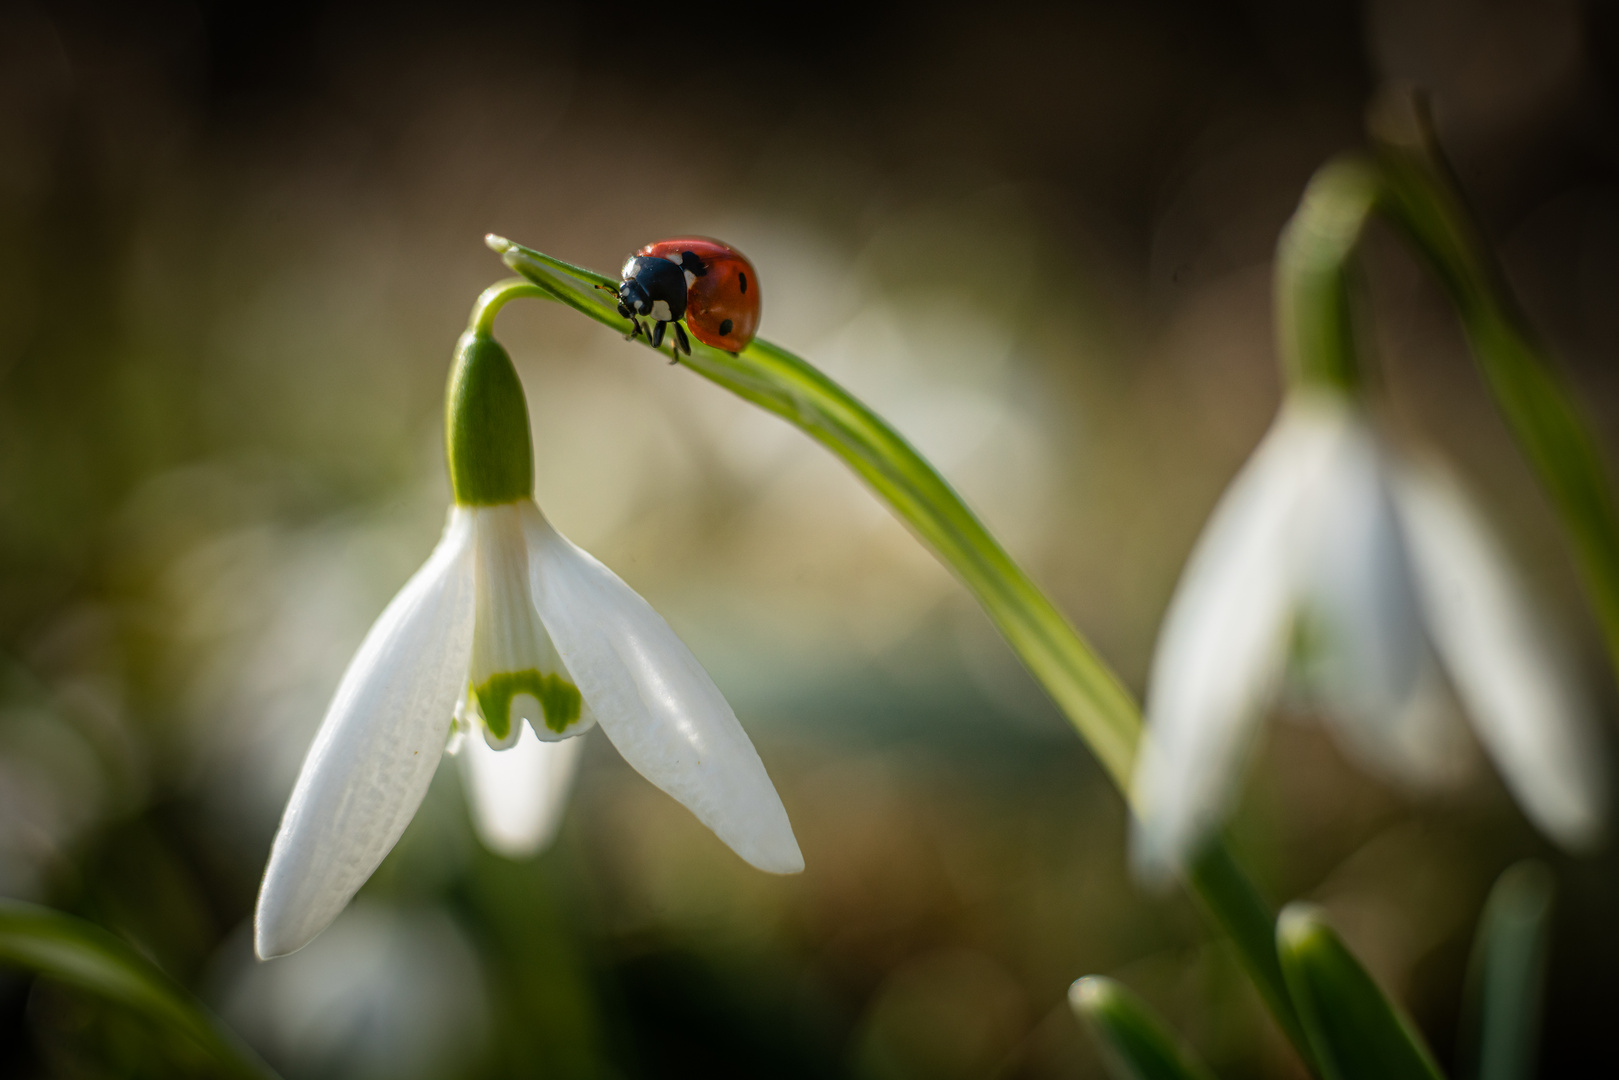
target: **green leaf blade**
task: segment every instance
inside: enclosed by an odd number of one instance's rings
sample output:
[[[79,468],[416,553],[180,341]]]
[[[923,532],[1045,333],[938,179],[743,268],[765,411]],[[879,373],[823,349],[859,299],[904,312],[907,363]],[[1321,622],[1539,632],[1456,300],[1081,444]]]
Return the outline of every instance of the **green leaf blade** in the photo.
[[[1115,1080],[1213,1080],[1213,1074],[1185,1047],[1176,1039],[1146,1003],[1122,985],[1103,976],[1087,976],[1075,982],[1069,992],[1070,1005],[1102,1047],[1104,1059]]]
[[[1426,109],[1421,100],[1388,100],[1374,115],[1373,131],[1379,143],[1379,164],[1386,181],[1378,208],[1424,260],[1455,304],[1471,352],[1499,409],[1557,513],[1574,551],[1587,596],[1602,626],[1612,667],[1619,673],[1619,512],[1615,506],[1610,472],[1599,445],[1553,357],[1530,330],[1437,145]]]
[[[1509,867],[1496,882],[1485,905],[1476,938],[1469,973],[1467,1020],[1463,1026],[1463,1057],[1474,1064],[1467,1073],[1481,1080],[1530,1080],[1535,1070],[1554,892],[1552,873],[1538,861],[1526,860]]]
[[[1407,1017],[1383,992],[1312,905],[1296,903],[1285,908],[1277,922],[1277,949],[1286,981],[1325,1080],[1442,1080],[1443,1076],[1424,1041]]]
[[[219,1075],[263,1080],[277,1076],[260,1058],[185,990],[126,943],[96,925],[43,907],[12,900],[0,900],[0,964],[19,966],[98,995],[147,1017],[166,1033],[201,1051],[218,1067]]]

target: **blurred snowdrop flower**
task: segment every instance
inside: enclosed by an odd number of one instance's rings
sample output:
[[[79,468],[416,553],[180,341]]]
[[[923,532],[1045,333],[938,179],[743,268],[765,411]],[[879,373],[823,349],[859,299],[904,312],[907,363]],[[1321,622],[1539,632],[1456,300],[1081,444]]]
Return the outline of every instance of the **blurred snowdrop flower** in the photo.
[[[1133,844],[1136,866],[1147,878],[1161,878],[1184,864],[1220,820],[1261,717],[1278,695],[1292,653],[1301,681],[1350,755],[1374,771],[1415,787],[1455,781],[1470,749],[1444,681],[1446,674],[1481,743],[1528,816],[1545,832],[1569,848],[1590,844],[1601,830],[1606,790],[1587,704],[1569,679],[1501,551],[1459,489],[1435,466],[1397,460],[1381,444],[1360,408],[1344,394],[1308,388],[1292,393],[1261,445],[1224,494],[1183,572],[1157,643],[1149,684],[1147,730],[1134,779],[1137,815]]]
[[[804,865],[784,808],[751,742],[711,678],[661,617],[611,571],[553,530],[534,502],[529,422],[521,385],[508,354],[488,333],[491,289],[458,349],[447,398],[447,452],[455,502],[440,544],[374,624],[351,662],[309,750],[272,847],[255,914],[255,948],[264,959],[297,951],[333,920],[391,849],[417,810],[447,743],[460,748],[476,826],[491,849],[517,857],[537,851],[553,834],[578,757],[576,736],[598,723],[631,766],[683,804],[749,863],[772,873],[797,873]]]
[[[402,911],[361,900],[346,912],[317,945],[280,964],[260,966],[247,961],[225,980],[219,1006],[229,1021],[278,1066],[302,1075],[402,1079],[448,1075],[457,1061],[476,1055],[486,1038],[487,997],[475,951],[451,919],[437,909]]]

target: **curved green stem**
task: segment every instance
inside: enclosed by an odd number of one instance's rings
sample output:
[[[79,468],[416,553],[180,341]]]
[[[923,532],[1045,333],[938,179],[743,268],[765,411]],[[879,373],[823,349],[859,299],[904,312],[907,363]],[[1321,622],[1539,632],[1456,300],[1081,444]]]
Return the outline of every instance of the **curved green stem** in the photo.
[[[1274,292],[1276,308],[1277,338],[1285,376],[1293,386],[1323,386],[1346,391],[1356,390],[1362,378],[1350,292],[1353,257],[1382,190],[1381,178],[1372,164],[1348,156],[1323,166],[1311,179],[1299,207],[1284,229],[1277,251]]]
[[[1619,672],[1619,523],[1607,469],[1595,438],[1548,352],[1533,336],[1464,202],[1435,141],[1428,115],[1419,98],[1387,101],[1372,122],[1385,188],[1378,207],[1426,262],[1456,306],[1469,345],[1502,414],[1552,502],[1573,545],[1586,592],[1604,630],[1611,664]]]
[[[486,288],[474,303],[469,321],[468,330],[480,337],[492,337],[494,323],[497,315],[508,301],[524,297],[549,299],[551,294],[522,278],[510,278],[496,283]]]
[[[800,428],[851,467],[964,584],[1091,749],[1113,781],[1128,798],[1132,765],[1142,729],[1141,709],[1119,679],[923,457],[875,413],[810,364],[779,346],[758,339],[737,355],[695,343],[685,364],[697,373]],[[1220,841],[1213,842],[1188,871],[1188,882],[1229,936],[1281,1026],[1309,1061],[1308,1047],[1288,997],[1274,945],[1273,914]],[[610,279],[500,238],[487,239],[508,265],[553,298],[626,335],[630,327],[598,285],[616,285]]]

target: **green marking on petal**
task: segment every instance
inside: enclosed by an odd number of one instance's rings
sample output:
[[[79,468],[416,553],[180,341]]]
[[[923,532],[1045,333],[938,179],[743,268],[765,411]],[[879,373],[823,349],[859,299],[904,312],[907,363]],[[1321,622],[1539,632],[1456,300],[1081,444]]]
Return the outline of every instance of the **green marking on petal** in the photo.
[[[558,675],[548,675],[532,669],[522,671],[497,673],[473,689],[486,725],[497,740],[507,740],[511,731],[511,702],[519,694],[529,693],[538,701],[544,713],[545,727],[560,735],[579,720],[583,700],[576,686]]]

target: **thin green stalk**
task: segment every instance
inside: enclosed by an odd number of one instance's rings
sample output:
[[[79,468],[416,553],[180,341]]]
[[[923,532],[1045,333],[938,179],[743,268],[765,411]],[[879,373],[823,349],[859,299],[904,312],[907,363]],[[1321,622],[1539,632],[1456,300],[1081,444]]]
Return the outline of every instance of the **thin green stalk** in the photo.
[[[1404,1012],[1393,1003],[1349,951],[1318,909],[1308,904],[1294,903],[1284,909],[1277,923],[1278,950],[1294,1000],[1298,1005],[1325,1080],[1445,1080],[1422,1036]]]
[[[1179,1040],[1147,1004],[1121,984],[1102,976],[1086,976],[1075,982],[1069,991],[1070,1006],[1090,1030],[1102,1049],[1104,1061],[1115,1080],[1214,1080],[1212,1072]]]
[[[1420,99],[1389,101],[1373,118],[1385,188],[1379,207],[1430,267],[1455,304],[1469,345],[1501,412],[1551,500],[1574,547],[1586,591],[1603,628],[1612,664],[1619,672],[1619,514],[1615,513],[1610,478],[1598,445],[1550,355],[1530,331],[1435,142],[1427,113]]]
[[[1353,393],[1362,380],[1351,292],[1354,256],[1381,192],[1381,176],[1371,163],[1347,156],[1325,165],[1312,177],[1298,208],[1284,229],[1277,250],[1274,290],[1278,341],[1284,376],[1292,386],[1320,386]]]
[[[810,364],[779,346],[758,339],[737,355],[694,343],[691,356],[683,361],[691,370],[799,427],[851,467],[965,585],[1128,798],[1132,765],[1142,729],[1141,709],[1119,679],[922,456],[876,414]],[[1273,914],[1220,841],[1213,842],[1190,868],[1187,879],[1215,919],[1226,929],[1268,1006],[1307,1061],[1310,1053],[1287,993],[1273,943]],[[490,247],[501,253],[506,264],[557,300],[627,336],[630,324],[616,313],[610,291],[618,282],[497,237],[489,237]]]
[[[0,964],[20,966],[91,992],[129,1008],[153,1021],[164,1034],[180,1042],[188,1052],[200,1052],[213,1064],[209,1074],[246,1080],[272,1080],[277,1075],[194,997],[126,943],[96,925],[47,908],[12,900],[0,900]]]
[[[1506,869],[1490,892],[1477,932],[1467,980],[1467,1002],[1463,1013],[1461,1059],[1469,1064],[1462,1074],[1477,1080],[1530,1080],[1535,1075],[1555,884],[1550,870],[1542,863],[1528,859]]]
[[[469,319],[468,331],[483,337],[492,337],[494,322],[501,309],[511,300],[525,297],[550,299],[550,293],[522,278],[502,280],[486,288],[476,301]]]

